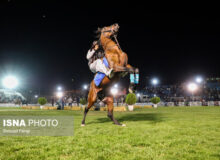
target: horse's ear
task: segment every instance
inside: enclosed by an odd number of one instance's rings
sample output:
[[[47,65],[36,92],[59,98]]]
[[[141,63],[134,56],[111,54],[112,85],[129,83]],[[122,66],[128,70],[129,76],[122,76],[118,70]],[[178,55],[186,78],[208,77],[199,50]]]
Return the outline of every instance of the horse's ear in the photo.
[[[114,23],[113,25],[119,27],[119,24],[118,23]]]
[[[101,33],[101,28],[99,28],[94,32],[97,34]]]

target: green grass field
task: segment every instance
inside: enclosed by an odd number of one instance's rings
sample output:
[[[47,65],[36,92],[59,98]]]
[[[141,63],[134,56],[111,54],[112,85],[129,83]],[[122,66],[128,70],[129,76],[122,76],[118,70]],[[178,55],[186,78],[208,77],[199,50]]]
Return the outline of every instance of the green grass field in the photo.
[[[134,159],[138,160],[143,159],[167,160],[171,159],[175,160],[184,159],[203,159],[201,160],[213,159],[220,160],[220,107],[165,107],[154,109],[138,109],[133,112],[115,112],[115,117],[121,122],[126,124],[126,127],[115,126],[106,116],[106,112],[96,111],[90,111],[87,117],[87,122],[85,127],[81,127],[80,123],[82,119],[82,111],[59,111],[47,110],[43,111],[39,110],[35,111],[31,110],[0,108],[0,115],[74,115],[74,136],[70,137],[14,137],[4,136],[0,137],[0,160],[15,159],[21,159],[25,160],[32,159],[49,159],[53,160],[60,159],[95,159],[99,160],[106,159]]]

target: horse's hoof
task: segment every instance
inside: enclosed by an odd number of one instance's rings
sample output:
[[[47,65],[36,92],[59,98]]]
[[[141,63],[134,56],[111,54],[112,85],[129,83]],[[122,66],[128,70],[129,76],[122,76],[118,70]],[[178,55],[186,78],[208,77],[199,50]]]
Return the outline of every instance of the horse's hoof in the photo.
[[[81,124],[81,127],[84,127],[85,125],[86,124]]]
[[[122,124],[122,127],[126,127],[126,124]]]

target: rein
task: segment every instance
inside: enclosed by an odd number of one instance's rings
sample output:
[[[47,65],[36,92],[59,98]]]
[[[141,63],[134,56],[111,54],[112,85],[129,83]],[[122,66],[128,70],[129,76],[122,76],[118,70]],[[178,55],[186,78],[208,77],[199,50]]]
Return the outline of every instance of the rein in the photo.
[[[117,44],[117,45],[121,51],[122,51],[122,50],[118,42],[116,35],[114,35],[114,38]]]

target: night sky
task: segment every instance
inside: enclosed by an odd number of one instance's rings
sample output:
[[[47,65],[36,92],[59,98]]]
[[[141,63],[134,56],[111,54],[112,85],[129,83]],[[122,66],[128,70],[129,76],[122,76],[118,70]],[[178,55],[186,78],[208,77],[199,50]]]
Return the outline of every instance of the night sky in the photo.
[[[54,89],[58,84],[64,86],[67,90],[79,88],[85,83],[89,83],[93,77],[93,73],[89,70],[86,58],[86,54],[92,43],[95,38],[94,32],[98,27],[102,27],[110,25],[114,23],[118,23],[120,27],[118,37],[122,50],[128,54],[130,64],[140,69],[140,78],[141,82],[140,86],[145,86],[151,77],[159,77],[161,84],[172,84],[184,81],[188,78],[194,75],[200,75],[206,77],[215,76],[219,76],[220,67],[218,55],[220,50],[219,44],[220,40],[220,18],[219,14],[203,10],[199,11],[178,10],[178,12],[167,11],[151,10],[143,4],[125,4],[122,6],[117,4],[113,7],[109,4],[98,5],[94,4],[76,4],[72,2],[56,1],[18,1],[13,0],[5,1],[0,1],[0,78],[9,73],[16,75],[19,79],[21,84],[20,88],[28,88],[45,90],[49,91]]]

